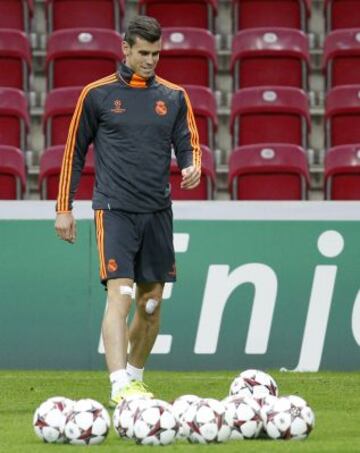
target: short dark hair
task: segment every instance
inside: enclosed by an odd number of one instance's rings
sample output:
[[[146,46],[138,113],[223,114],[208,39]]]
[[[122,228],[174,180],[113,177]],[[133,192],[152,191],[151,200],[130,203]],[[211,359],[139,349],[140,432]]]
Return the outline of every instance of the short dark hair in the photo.
[[[155,18],[148,16],[138,15],[133,18],[129,23],[124,38],[124,40],[131,46],[135,45],[136,37],[138,37],[145,40],[151,43],[158,41],[161,37],[161,27],[159,23]]]

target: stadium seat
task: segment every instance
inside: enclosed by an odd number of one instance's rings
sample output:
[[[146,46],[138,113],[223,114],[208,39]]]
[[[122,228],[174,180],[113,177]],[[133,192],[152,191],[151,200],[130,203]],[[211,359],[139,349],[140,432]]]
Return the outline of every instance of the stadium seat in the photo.
[[[216,102],[213,94],[209,88],[201,86],[191,85],[185,85],[184,87],[190,99],[192,106],[199,134],[200,143],[214,149],[215,145],[215,135],[218,125],[218,121],[216,109]]]
[[[24,155],[22,151],[15,147],[4,145],[0,145],[0,200],[13,200],[22,198],[26,187],[25,164]]]
[[[302,88],[307,91],[308,81],[307,70],[310,59],[307,36],[302,31],[279,28],[257,28],[238,32],[234,38],[232,46],[231,68],[233,75],[234,91],[240,88],[269,85],[290,86]]]
[[[172,159],[170,173],[171,194],[172,200],[212,200],[214,196],[215,182],[216,177],[215,174],[215,166],[212,151],[207,147],[201,144],[202,158],[202,166],[201,170],[202,172],[200,184],[195,189],[189,190],[185,190],[180,188],[182,177],[181,172],[177,164],[176,159]]]
[[[0,29],[15,29],[20,30],[28,34],[31,30],[31,18],[33,14],[33,0],[0,0]]]
[[[337,146],[330,149],[326,152],[324,165],[325,183],[325,199],[330,200],[360,200],[360,143],[356,143],[358,144]]]
[[[125,11],[125,0],[46,0],[47,30],[49,34],[56,30],[74,28],[85,28],[90,27],[112,29],[121,32],[123,19]]]
[[[28,106],[26,97],[23,91],[13,88],[0,88],[0,144],[13,146],[21,149],[25,152],[27,142],[26,138],[30,123],[28,111]]]
[[[0,74],[0,86],[16,88],[28,91],[29,87],[29,75],[31,68],[31,51],[29,42],[24,32],[18,30],[4,29],[0,29],[0,65],[1,69]]]
[[[152,16],[158,19],[162,27],[190,27],[205,28],[215,33],[215,17],[217,13],[218,0],[139,0],[140,14]]]
[[[65,145],[58,145],[45,149],[40,160],[39,189],[42,199],[56,199],[58,194],[59,181],[63,156]],[[77,191],[75,199],[80,200],[88,200],[92,199],[95,176],[94,163],[94,155],[93,148],[90,147],[86,157],[85,165],[83,171]]]
[[[233,29],[235,34],[239,30],[250,28],[265,27],[282,27],[300,29],[306,32],[307,28],[307,20],[311,13],[311,0],[283,0],[279,1],[275,0],[233,0]]]
[[[122,51],[122,39],[119,33],[115,31],[95,28],[91,29],[78,29],[60,30],[53,33],[49,37],[46,61],[47,67],[47,78],[48,90],[56,88],[71,86],[83,86],[98,79],[116,72],[118,63],[122,60],[123,56]]]
[[[217,64],[215,42],[214,36],[207,30],[198,29],[190,27],[184,28],[169,27],[162,30],[162,50],[160,59],[157,68],[157,74],[161,77],[170,81],[173,83],[183,85],[200,85],[207,86],[214,90],[215,86],[215,73],[217,69]]]
[[[326,21],[326,32],[328,33],[333,30],[348,28],[360,28],[360,4],[358,0],[324,0],[324,9]]]
[[[326,88],[329,89],[336,86],[354,84],[360,84],[360,29],[345,29],[343,30],[337,30],[330,33],[327,36],[324,43],[324,68],[326,75]]]
[[[260,145],[253,145],[238,147],[230,154],[229,167],[229,191],[233,200],[306,200],[307,194],[310,179],[306,154],[303,148],[294,145],[271,143]]]
[[[43,124],[45,136],[45,147],[63,144],[66,143],[70,122],[75,109],[76,103],[80,95],[82,88],[80,87],[69,87],[65,88],[59,88],[49,92],[46,98],[44,111]]]
[[[286,87],[266,87],[258,88],[247,88],[237,91],[233,96],[232,100],[230,124],[233,143],[233,147],[254,144],[270,142],[277,143],[286,143],[295,144],[307,149],[309,131],[311,126],[309,108],[307,95],[301,89]]]
[[[65,145],[58,145],[56,146],[52,146],[44,151],[40,159],[39,189],[42,200],[56,200],[58,193],[61,168]],[[92,200],[95,177],[94,158],[93,147],[91,145],[87,154],[84,168],[80,180],[79,186],[76,192],[75,200]]]
[[[326,129],[325,138],[326,148],[347,144],[360,143],[360,85],[351,85],[347,86],[341,86],[334,88],[327,93],[325,107],[325,121]]]

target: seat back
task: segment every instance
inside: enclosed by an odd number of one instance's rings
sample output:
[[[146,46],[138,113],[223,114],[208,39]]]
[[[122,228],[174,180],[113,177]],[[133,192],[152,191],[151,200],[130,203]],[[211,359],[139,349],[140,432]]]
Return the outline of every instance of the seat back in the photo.
[[[286,87],[264,87],[262,88],[248,88],[240,90],[233,95],[231,110],[231,117],[230,121],[233,146],[239,146],[269,142],[295,144],[307,149],[308,137],[310,129],[310,118],[308,100],[307,96],[301,89]]]
[[[64,149],[64,145],[58,145],[46,149],[43,153],[40,160],[39,188],[42,199],[56,199],[58,194],[59,182]],[[80,200],[88,200],[92,199],[95,178],[94,159],[94,153],[92,147],[90,147],[86,157],[85,165],[80,180],[79,186],[76,193],[75,199]]]
[[[310,57],[309,53],[307,36],[302,31],[280,28],[276,28],[260,28],[245,30],[238,32],[233,40],[232,48],[231,67],[233,75],[234,86],[234,90],[248,87],[269,85],[290,86],[302,88],[307,91],[308,81],[308,66]]]
[[[359,29],[345,29],[331,32],[327,35],[324,44],[324,68],[326,75],[326,88],[329,89],[338,86],[343,85],[360,84],[360,34]]]
[[[47,147],[66,143],[70,124],[75,108],[78,99],[82,89],[81,87],[68,87],[66,88],[59,88],[49,92],[46,98],[44,113],[43,123],[45,135],[45,146]]]
[[[26,139],[30,121],[29,122],[28,106],[26,97],[23,91],[13,88],[0,88],[0,144],[13,146],[26,151]]]
[[[325,198],[328,200],[360,200],[360,143],[350,145],[344,145],[331,148],[326,152],[324,165],[325,181]]]
[[[325,140],[327,148],[345,144],[360,143],[360,85],[349,85],[336,87],[327,92],[325,108],[326,139]]]
[[[279,1],[259,0],[233,0],[233,24],[234,32],[243,29],[261,27],[283,27],[299,29],[306,31],[307,27],[307,20],[311,12],[311,0],[283,0]]]
[[[215,167],[212,153],[208,147],[201,145],[202,159],[201,169],[202,173],[200,183],[196,188],[189,190],[182,189],[180,186],[182,178],[181,172],[177,164],[176,159],[173,159],[171,163],[170,173],[171,197],[174,200],[210,200],[214,198],[215,178]]]
[[[110,74],[116,72],[118,65],[123,57],[121,46],[122,46],[122,38],[116,31],[94,28],[92,29],[78,29],[60,30],[53,33],[49,38],[47,56],[46,60],[47,64],[47,72],[48,90],[56,88],[72,86],[83,86]]]
[[[31,65],[31,52],[29,42],[24,32],[18,30],[4,29],[0,29],[0,65],[1,69],[0,74],[0,86],[16,88],[26,91],[29,89],[29,76]]]
[[[13,200],[22,198],[26,188],[25,163],[23,152],[16,147],[4,145],[0,145],[0,200]]]
[[[139,2],[141,14],[148,15],[156,18],[160,23],[162,27],[189,27],[204,28],[214,32],[215,30],[215,17],[217,13],[218,1],[216,0],[140,0]]]
[[[156,71],[159,76],[170,81],[175,84],[184,85],[190,84],[207,86],[213,90],[215,87],[215,74],[217,69],[217,65],[215,43],[215,38],[209,31],[195,28],[180,28],[171,27],[163,29],[162,36],[162,41],[163,45],[160,59]]]
[[[305,150],[300,147],[293,145],[287,145],[272,143],[268,143],[263,145],[255,145],[238,147],[231,152],[229,163],[229,189],[232,199],[237,200],[303,200],[307,198],[307,190],[310,178]]]
[[[216,102],[213,94],[209,88],[201,86],[191,85],[185,85],[184,87],[190,99],[195,119],[199,134],[200,143],[214,149],[215,145],[215,133],[218,123],[216,108]]]
[[[20,30],[28,34],[31,29],[31,19],[33,12],[33,0],[2,0],[0,3],[0,29],[6,28],[7,29],[13,29]]]
[[[324,9],[326,20],[326,32],[328,33],[333,30],[348,28],[360,28],[360,3],[356,0],[325,0],[324,5]]]
[[[47,29],[49,34],[60,29],[83,28],[92,27],[110,29],[120,32],[122,28],[122,24],[125,11],[125,0],[46,0]]]

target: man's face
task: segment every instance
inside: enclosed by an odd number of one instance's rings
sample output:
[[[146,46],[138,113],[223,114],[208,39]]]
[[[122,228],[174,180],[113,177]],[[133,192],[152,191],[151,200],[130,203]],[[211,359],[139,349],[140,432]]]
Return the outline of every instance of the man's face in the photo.
[[[130,46],[125,40],[123,43],[123,52],[125,56],[125,64],[131,68],[136,74],[146,79],[154,75],[155,69],[158,62],[161,46],[161,40],[151,43],[137,36],[134,45]]]

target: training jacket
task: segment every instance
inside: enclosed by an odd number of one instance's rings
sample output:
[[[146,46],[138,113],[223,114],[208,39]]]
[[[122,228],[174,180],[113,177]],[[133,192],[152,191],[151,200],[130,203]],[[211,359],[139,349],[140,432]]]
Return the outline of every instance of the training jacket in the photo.
[[[145,80],[122,63],[118,72],[88,85],[83,90],[78,100],[70,126],[62,164],[56,210],[61,213],[70,211],[84,164],[89,145],[94,143],[95,171],[95,182],[93,200],[93,209],[119,209],[131,212],[153,212],[167,208],[171,204],[169,180],[172,143],[180,169],[193,165],[201,168],[201,153],[198,134],[189,98],[184,89],[156,76]]]

